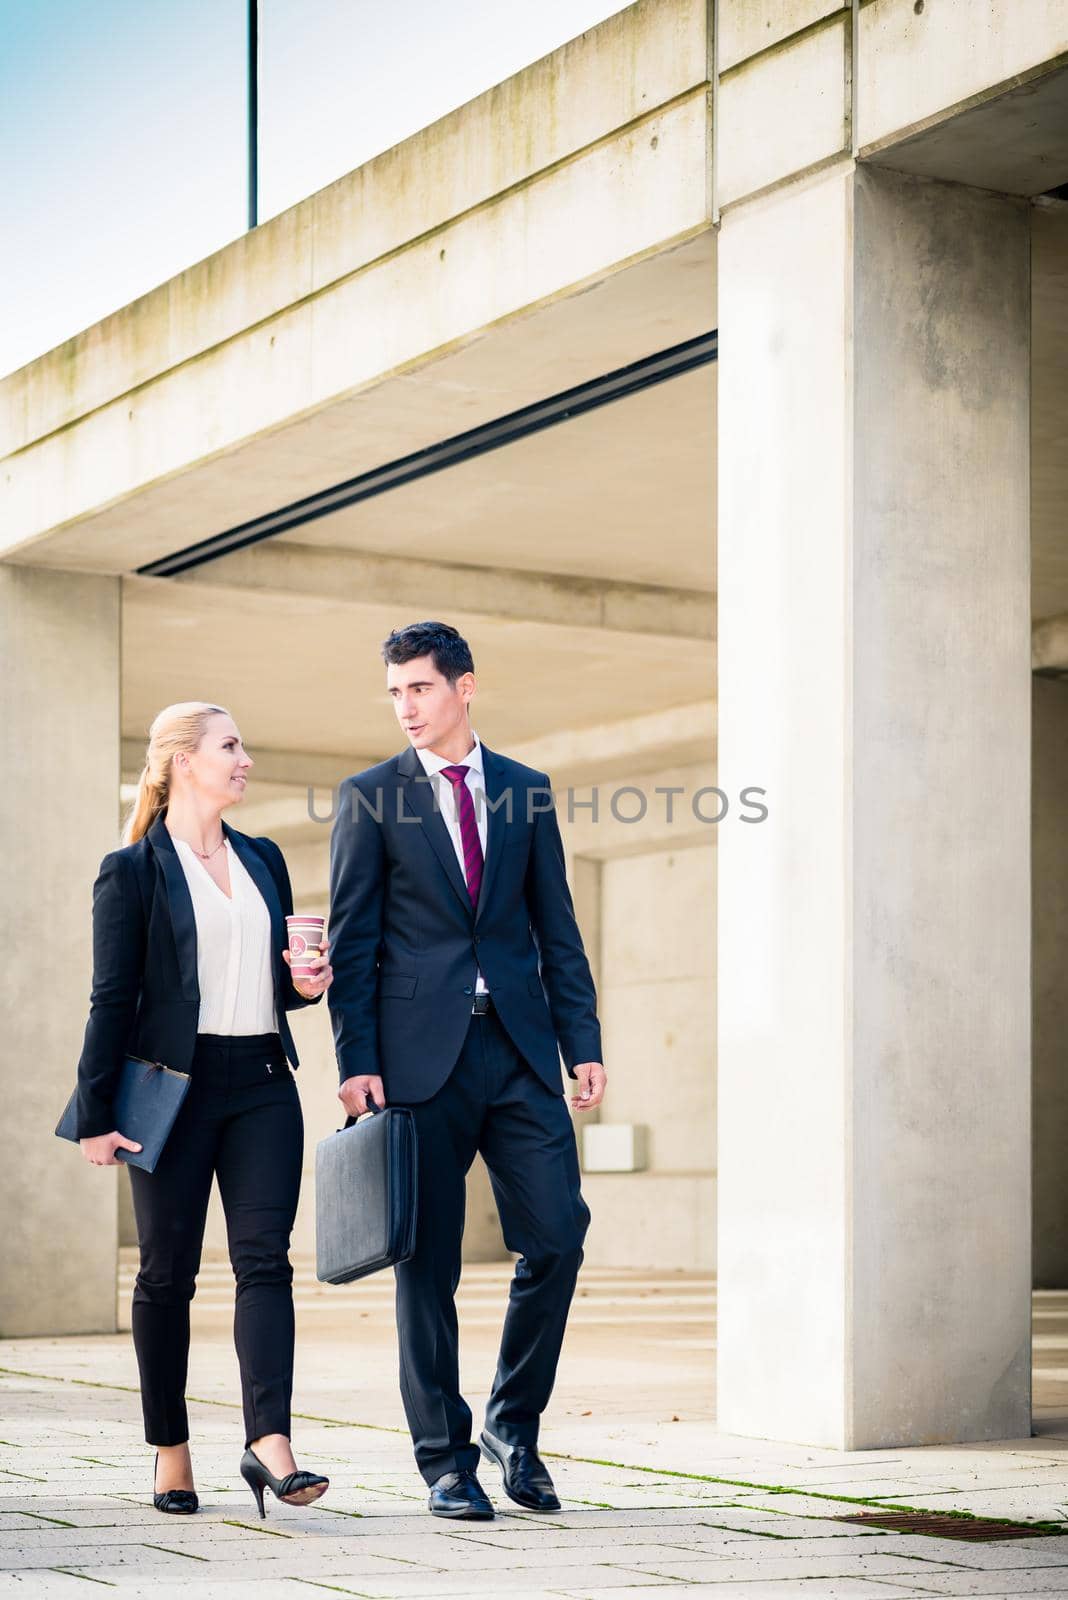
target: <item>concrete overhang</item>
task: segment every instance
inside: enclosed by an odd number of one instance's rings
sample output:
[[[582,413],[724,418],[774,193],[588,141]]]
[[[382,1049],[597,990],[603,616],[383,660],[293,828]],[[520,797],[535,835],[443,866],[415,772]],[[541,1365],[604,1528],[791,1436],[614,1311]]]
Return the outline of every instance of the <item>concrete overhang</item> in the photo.
[[[714,237],[711,231],[707,8],[703,0],[643,0],[0,383],[0,444],[6,503],[0,558],[69,569],[121,573],[374,467],[707,331],[714,323]]]
[[[975,104],[939,112],[917,131],[902,139],[895,135],[859,152],[862,158],[905,172],[1032,198],[1068,182],[1068,65],[1062,62],[1052,66],[1045,64],[1023,82],[1013,84],[1001,92],[985,91]]]
[[[852,78],[855,87],[854,132],[856,149],[862,158],[885,154],[888,165],[926,175],[1019,194],[1037,194],[1066,179],[1043,174],[1043,154],[1034,134],[1053,139],[1044,154],[1064,153],[1063,118],[1056,105],[1061,89],[1051,75],[1068,66],[1068,9],[1057,0],[985,0],[976,6],[960,0],[863,0],[854,9],[855,27]],[[888,152],[907,148],[915,165],[903,168]]]

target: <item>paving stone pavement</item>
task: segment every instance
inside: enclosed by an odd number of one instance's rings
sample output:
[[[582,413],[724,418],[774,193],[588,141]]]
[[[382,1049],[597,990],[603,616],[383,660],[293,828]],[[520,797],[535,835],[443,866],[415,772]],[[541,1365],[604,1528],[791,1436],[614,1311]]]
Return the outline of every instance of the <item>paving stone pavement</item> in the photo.
[[[495,1470],[482,1475],[499,1509],[494,1524],[449,1525],[428,1516],[397,1401],[390,1282],[382,1277],[337,1293],[316,1284],[308,1262],[297,1262],[298,1350],[294,1435],[299,1458],[332,1478],[327,1499],[305,1510],[269,1503],[263,1523],[236,1469],[242,1443],[236,1368],[231,1345],[232,1291],[223,1262],[207,1262],[195,1307],[190,1412],[201,1512],[189,1518],[163,1516],[151,1507],[152,1454],[142,1439],[135,1364],[128,1336],[9,1340],[0,1345],[0,1596],[87,1596],[87,1583],[154,1600],[299,1600],[299,1596],[481,1597],[643,1600],[644,1596],[836,1597],[1068,1595],[1068,1536],[977,1544],[877,1530],[834,1520],[845,1512],[887,1504],[1068,1524],[1068,1296],[1036,1295],[1036,1435],[1019,1441],[845,1453],[721,1435],[713,1423],[714,1286],[679,1274],[586,1273],[543,1443],[563,1501],[562,1513],[544,1517],[522,1512],[503,1497]],[[461,1296],[466,1388],[478,1413],[503,1311],[507,1268],[468,1268]],[[127,1257],[119,1300],[125,1318],[131,1267]]]

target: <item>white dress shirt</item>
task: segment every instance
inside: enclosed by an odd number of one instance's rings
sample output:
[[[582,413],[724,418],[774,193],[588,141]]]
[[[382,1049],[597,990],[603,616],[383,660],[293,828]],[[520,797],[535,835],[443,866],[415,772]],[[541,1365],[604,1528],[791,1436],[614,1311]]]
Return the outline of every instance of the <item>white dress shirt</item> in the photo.
[[[464,765],[468,769],[464,780],[474,802],[475,815],[485,868],[487,841],[487,813],[482,748],[476,733],[472,750],[458,762],[452,762],[430,750],[416,749],[418,757],[437,794],[438,805],[450,836],[462,875],[466,881],[464,854],[456,796],[452,781],[439,775],[445,766]],[[488,987],[479,969],[476,981],[476,992],[486,992]]]
[[[278,1031],[272,967],[270,914],[264,899],[227,838],[225,844],[232,898],[228,898],[186,841],[173,840],[183,868],[193,904],[197,936],[197,958],[200,1004],[198,1032],[222,1035],[259,1035]]]

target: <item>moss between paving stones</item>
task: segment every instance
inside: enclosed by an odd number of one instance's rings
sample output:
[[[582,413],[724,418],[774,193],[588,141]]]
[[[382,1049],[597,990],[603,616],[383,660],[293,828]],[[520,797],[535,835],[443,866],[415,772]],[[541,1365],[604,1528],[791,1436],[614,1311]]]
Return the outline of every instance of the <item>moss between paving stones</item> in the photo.
[[[983,1516],[966,1511],[930,1508],[860,1496],[853,1496],[797,1486],[769,1484],[673,1469],[638,1465],[550,1451],[543,1454],[553,1459],[600,1466],[620,1471],[637,1472],[651,1476],[748,1489],[771,1495],[794,1496],[860,1506],[877,1511],[899,1511],[913,1514],[936,1515],[1017,1527],[1024,1524],[1039,1533],[1064,1534],[1068,1529],[1068,1522]],[[133,1386],[0,1367],[0,1376],[16,1376],[57,1383],[66,1383],[128,1393],[139,1393]],[[403,1429],[294,1411],[296,1418],[340,1428],[353,1428],[405,1436]],[[189,1402],[238,1410],[240,1402],[189,1396]],[[784,1510],[783,1515],[797,1515]]]

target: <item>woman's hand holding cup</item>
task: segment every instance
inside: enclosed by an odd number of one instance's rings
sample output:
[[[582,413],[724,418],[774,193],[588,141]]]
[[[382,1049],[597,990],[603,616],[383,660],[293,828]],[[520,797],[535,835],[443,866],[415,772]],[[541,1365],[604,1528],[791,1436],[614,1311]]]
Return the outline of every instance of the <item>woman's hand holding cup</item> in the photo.
[[[315,970],[300,977],[293,976],[294,987],[304,998],[313,999],[324,993],[333,981],[333,972],[328,960],[329,942],[324,941],[317,956],[302,958],[301,965]],[[283,952],[283,958],[289,966],[292,966],[289,950]]]
[[[333,980],[333,972],[328,960],[329,942],[322,937],[325,924],[323,918],[292,915],[286,918],[289,946],[283,953],[283,958],[290,967],[294,988],[304,999],[315,1000],[328,989]]]

